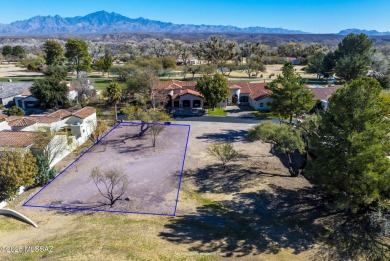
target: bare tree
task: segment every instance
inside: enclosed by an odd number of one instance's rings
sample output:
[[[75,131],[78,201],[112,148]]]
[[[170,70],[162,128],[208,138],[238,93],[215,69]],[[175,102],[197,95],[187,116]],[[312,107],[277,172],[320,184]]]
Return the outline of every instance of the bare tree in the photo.
[[[95,143],[99,141],[103,136],[106,132],[108,127],[107,122],[103,120],[98,120],[97,122],[95,121],[90,121],[86,124],[89,124],[90,128],[93,130],[89,138],[92,141]]]
[[[155,147],[157,138],[164,129],[166,127],[162,125],[157,123],[158,124],[154,123],[153,125],[150,125],[149,130],[150,136],[151,134],[152,142],[152,146]]]
[[[96,96],[96,92],[91,84],[90,80],[85,78],[81,78],[71,81],[71,85],[77,93],[77,97],[76,98],[81,107],[85,107],[89,99],[94,98],[92,97]]]
[[[238,156],[238,154],[231,143],[218,143],[211,145],[207,150],[208,154],[215,157],[221,161],[224,169],[226,168],[226,164],[231,161]]]
[[[67,151],[72,150],[75,145],[72,141],[70,136],[66,133],[50,130],[46,128],[39,128],[37,137],[33,146],[32,145],[32,150],[34,153],[43,155],[49,162],[49,164],[53,164],[54,160],[60,157]]]
[[[116,201],[121,199],[121,198],[127,189],[129,181],[123,170],[119,169],[113,169],[102,171],[98,166],[92,169],[90,176],[93,177],[92,178],[100,194],[105,198],[109,200],[110,207],[113,207]]]
[[[148,86],[147,87],[149,90],[151,104],[153,109],[156,109],[157,102],[160,100],[159,89],[158,91],[157,87],[159,83],[159,79],[156,75],[154,71],[151,69],[149,68],[145,70],[145,74],[146,80]]]

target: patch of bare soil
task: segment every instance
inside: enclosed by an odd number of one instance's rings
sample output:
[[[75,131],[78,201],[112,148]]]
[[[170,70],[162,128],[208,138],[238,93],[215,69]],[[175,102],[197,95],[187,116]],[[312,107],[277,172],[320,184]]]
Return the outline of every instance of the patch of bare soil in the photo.
[[[166,126],[157,139],[157,144],[153,148],[150,133],[141,138],[136,137],[140,130],[140,125],[134,125],[120,124],[101,141],[68,168],[57,178],[26,204],[30,206],[62,207],[69,209],[81,209],[137,212],[174,215],[179,182],[187,136],[188,127],[182,126]],[[90,175],[92,169],[98,167],[103,170],[121,169],[127,177],[130,183],[121,199],[111,207],[108,200],[100,194]],[[105,193],[104,185],[100,184],[101,191]],[[120,184],[114,190],[114,196],[119,188]]]

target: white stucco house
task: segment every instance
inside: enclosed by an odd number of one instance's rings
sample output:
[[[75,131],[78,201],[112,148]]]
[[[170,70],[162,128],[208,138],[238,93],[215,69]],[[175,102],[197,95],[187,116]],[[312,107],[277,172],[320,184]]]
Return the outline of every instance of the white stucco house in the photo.
[[[61,160],[76,148],[86,142],[91,134],[97,126],[96,110],[91,107],[86,107],[73,112],[65,110],[59,110],[52,113],[42,115],[20,116],[10,116],[0,123],[0,138],[2,141],[0,144],[0,148],[17,148],[30,149],[26,144],[29,143],[28,145],[34,144],[34,134],[44,131],[49,131],[54,135],[48,145],[48,149],[56,146],[61,148],[61,152],[54,155],[50,160],[50,165],[53,166]],[[20,143],[25,140],[29,141],[26,143]]]
[[[267,88],[267,84],[265,83],[229,82],[229,88],[230,92],[228,98],[217,104],[218,107],[225,107],[229,105],[243,105],[250,106],[256,110],[269,110],[269,104],[271,103],[270,92]],[[204,96],[196,90],[196,82],[190,82],[174,80],[169,81],[159,82],[158,88],[160,92],[167,96],[167,106],[177,108],[183,107],[186,108],[202,108],[204,104]]]

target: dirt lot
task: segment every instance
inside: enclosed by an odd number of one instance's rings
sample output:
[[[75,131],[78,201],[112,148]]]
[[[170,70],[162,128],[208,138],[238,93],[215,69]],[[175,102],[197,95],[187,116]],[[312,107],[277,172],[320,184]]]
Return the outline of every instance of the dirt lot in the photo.
[[[316,208],[318,199],[310,183],[302,177],[291,178],[281,158],[269,154],[270,146],[261,142],[247,143],[244,138],[251,124],[231,123],[190,122],[191,130],[182,188],[179,199],[177,217],[173,218],[139,215],[50,210],[24,207],[20,206],[38,189],[25,192],[9,206],[14,209],[20,211],[37,222],[39,227],[35,228],[10,218],[0,217],[0,246],[16,246],[33,245],[54,246],[53,253],[0,253],[0,259],[4,260],[37,259],[37,258],[71,260],[216,260],[222,259],[241,260],[307,260],[315,256],[319,243],[319,236],[324,233],[323,214]],[[216,159],[210,157],[205,150],[212,142],[231,140],[241,155],[224,170]],[[105,159],[102,164],[109,164],[117,159]]]
[[[37,206],[73,209],[91,209],[97,211],[103,210],[108,211],[138,212],[170,215],[174,215],[179,182],[187,138],[188,126],[168,125],[157,138],[156,148],[152,146],[151,138],[147,136],[141,138],[129,138],[138,135],[141,125],[132,125],[124,123],[118,126],[101,141],[63,172],[60,176],[27,202],[26,206]],[[108,206],[109,201],[103,198],[99,193],[90,175],[91,171],[95,166],[103,170],[121,169],[126,174],[130,183],[123,197],[130,200],[118,200],[113,207]],[[102,183],[99,187],[104,191]]]

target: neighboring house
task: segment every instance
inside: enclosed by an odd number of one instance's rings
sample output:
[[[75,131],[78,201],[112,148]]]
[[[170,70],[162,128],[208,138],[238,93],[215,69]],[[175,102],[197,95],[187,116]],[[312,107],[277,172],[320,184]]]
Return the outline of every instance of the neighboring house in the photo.
[[[224,107],[228,105],[237,105],[250,106],[256,110],[265,110],[263,111],[269,110],[269,105],[271,101],[269,97],[271,93],[268,89],[266,83],[262,83],[254,82],[253,83],[247,82],[229,82],[230,95],[227,100],[225,100],[218,104],[219,106]]]
[[[326,110],[328,106],[328,101],[329,99],[338,88],[341,88],[339,87],[331,87],[313,86],[307,86],[308,89],[314,94],[314,98],[313,99],[317,102],[319,102],[322,109]]]
[[[33,82],[0,82],[0,104],[6,106],[10,106],[14,100],[15,97],[22,95],[25,91],[30,89],[32,86]]]
[[[199,60],[194,58],[189,58],[191,59],[176,59],[176,64],[177,66],[190,65],[200,65],[200,61]]]
[[[68,94],[67,96],[70,101],[71,101],[75,100],[78,96],[77,87],[73,85],[75,84],[71,82],[65,82],[66,85],[68,89]],[[94,88],[94,86],[90,84],[90,80],[86,80],[85,84],[87,89],[89,90],[93,90]]]
[[[199,107],[203,107],[203,101],[204,97],[199,92],[195,90],[196,86],[196,82],[190,82],[174,80],[169,81],[159,82],[157,89],[159,93],[167,97],[167,106],[177,108],[183,107],[190,108]]]
[[[298,59],[294,57],[283,57],[282,59],[282,63],[289,62],[290,62],[294,65],[300,65],[301,63],[302,62]]]
[[[69,127],[73,136],[75,137],[76,141],[79,145],[87,141],[89,137],[97,126],[97,122],[96,109],[89,107],[85,107],[75,112],[68,118],[67,117],[66,123]]]
[[[31,94],[30,87],[32,87],[32,83],[29,83],[31,84],[27,86],[28,87],[21,92],[18,92],[18,94],[13,96],[11,100],[13,100],[16,106],[20,107],[24,110],[26,110],[39,107],[39,100]],[[76,89],[72,84],[71,82],[63,82],[67,85],[68,91],[67,98],[71,101],[75,100],[77,98],[78,94]],[[91,85],[89,79],[86,84],[89,89],[92,90],[95,88]],[[1,90],[0,92],[0,98],[1,96]],[[1,85],[3,83],[0,83],[0,87]]]
[[[34,141],[37,137],[37,133],[33,132],[23,131],[0,131],[0,150],[16,150],[24,152],[28,152],[34,143]]]
[[[24,110],[27,110],[31,108],[35,108],[39,106],[39,100],[33,96],[32,95],[31,91],[28,89],[27,89],[23,91],[23,93],[14,97],[14,102],[16,106],[20,107]]]
[[[48,152],[53,151],[53,148],[61,148],[61,151],[57,151],[56,153],[48,153],[51,155],[50,162],[51,166],[57,163],[77,147],[86,142],[96,127],[97,123],[96,110],[91,107],[86,107],[79,110],[72,112],[65,110],[60,110],[44,115],[20,116],[9,116],[5,121],[0,123],[0,137],[12,137],[6,139],[0,143],[0,147],[16,147],[14,142],[7,143],[9,140],[16,135],[23,137],[23,132],[30,133],[36,133],[46,130],[54,134],[47,147]],[[14,136],[8,133],[16,133]],[[26,134],[26,137],[32,135]]]

